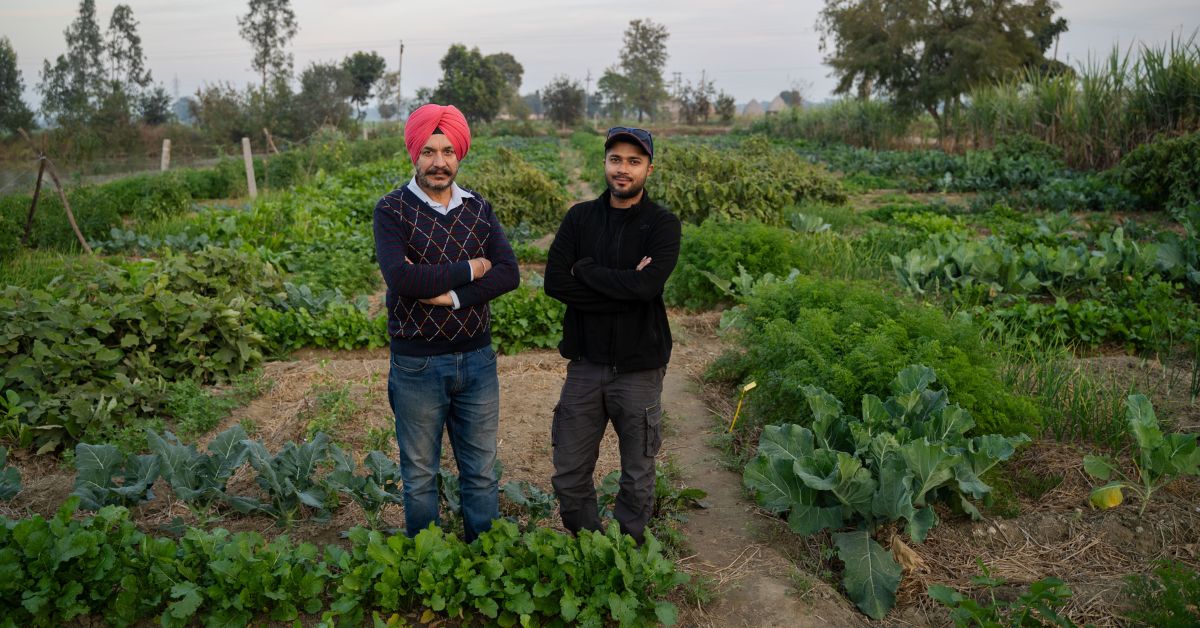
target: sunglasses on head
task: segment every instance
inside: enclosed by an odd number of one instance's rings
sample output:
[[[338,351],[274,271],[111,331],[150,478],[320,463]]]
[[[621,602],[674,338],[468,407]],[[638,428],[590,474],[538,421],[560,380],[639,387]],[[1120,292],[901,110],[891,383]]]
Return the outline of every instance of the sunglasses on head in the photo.
[[[617,127],[613,127],[608,130],[607,137],[611,139],[614,135],[621,134],[629,134],[634,136],[641,140],[648,141],[651,139],[650,133],[643,129],[630,127],[618,126]]]

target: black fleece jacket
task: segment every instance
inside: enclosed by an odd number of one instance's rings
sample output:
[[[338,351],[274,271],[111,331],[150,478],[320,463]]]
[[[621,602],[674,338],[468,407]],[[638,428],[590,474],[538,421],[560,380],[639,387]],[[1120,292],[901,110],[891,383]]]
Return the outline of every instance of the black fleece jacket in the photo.
[[[647,194],[625,213],[620,225],[608,225],[611,213],[607,191],[597,199],[572,206],[564,218],[549,251],[544,287],[547,294],[567,305],[560,354],[567,359],[582,358],[607,364],[620,372],[664,367],[669,361],[673,345],[662,295],[665,283],[677,264],[680,249],[681,223],[675,215],[650,200]],[[635,269],[642,258],[649,256],[653,261],[640,272]],[[606,339],[608,347],[596,347],[597,339]]]

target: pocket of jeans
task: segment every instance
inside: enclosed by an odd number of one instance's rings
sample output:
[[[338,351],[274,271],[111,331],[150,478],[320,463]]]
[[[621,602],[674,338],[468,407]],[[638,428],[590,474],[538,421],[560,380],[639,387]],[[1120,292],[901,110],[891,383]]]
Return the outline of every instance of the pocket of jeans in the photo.
[[[413,374],[423,372],[428,366],[431,359],[429,356],[411,356],[392,354],[391,361],[393,367],[403,372]]]
[[[662,444],[662,411],[661,404],[656,404],[645,409],[645,455],[649,457],[654,457],[658,454]]]
[[[485,363],[494,363],[497,359],[497,354],[495,350],[490,345],[482,350]]]

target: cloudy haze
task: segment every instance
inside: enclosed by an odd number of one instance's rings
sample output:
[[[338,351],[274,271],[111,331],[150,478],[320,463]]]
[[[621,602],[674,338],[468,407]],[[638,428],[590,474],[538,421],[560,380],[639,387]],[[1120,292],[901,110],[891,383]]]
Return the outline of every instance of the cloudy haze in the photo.
[[[834,83],[823,63],[814,24],[822,1],[804,0],[737,3],[711,0],[613,1],[508,2],[448,1],[426,3],[367,0],[318,1],[295,0],[293,6],[300,29],[292,44],[297,72],[314,61],[337,60],[356,50],[376,51],[388,60],[390,71],[396,68],[400,40],[404,40],[402,91],[409,97],[417,87],[434,86],[441,74],[438,62],[452,42],[480,48],[483,53],[509,52],[526,68],[521,93],[540,89],[561,73],[584,82],[590,70],[592,85],[605,68],[616,63],[624,29],[631,19],[647,18],[666,26],[670,34],[666,78],[670,81],[676,72],[694,83],[704,71],[717,87],[733,94],[740,102],[771,97],[787,87],[799,86],[815,101],[829,97]],[[246,12],[246,0],[210,0],[205,2],[127,0],[140,24],[139,31],[152,75],[173,94],[188,95],[205,83],[230,81],[239,86],[258,81],[250,68],[250,47],[238,35],[237,16]],[[1200,13],[1194,0],[1150,0],[1139,2],[1108,0],[1064,0],[1060,14],[1068,19],[1070,30],[1059,40],[1058,57],[1073,64],[1093,54],[1107,54],[1116,43],[1124,48],[1135,42],[1160,43],[1175,35],[1190,36],[1200,24]],[[44,59],[52,59],[66,50],[62,32],[75,16],[79,2],[67,0],[39,0],[38,4],[0,0],[0,33],[13,41],[26,87],[26,101],[36,109],[41,98],[35,92]],[[97,2],[98,21],[104,29],[115,2]]]

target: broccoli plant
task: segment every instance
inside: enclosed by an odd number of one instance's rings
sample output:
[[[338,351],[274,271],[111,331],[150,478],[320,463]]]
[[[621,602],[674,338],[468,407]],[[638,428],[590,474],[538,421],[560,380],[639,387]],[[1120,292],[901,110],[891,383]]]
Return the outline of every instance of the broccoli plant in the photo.
[[[399,465],[382,452],[370,451],[363,462],[368,475],[362,476],[355,474],[356,466],[354,461],[337,446],[332,446],[330,451],[334,464],[334,469],[326,478],[328,485],[337,490],[348,495],[365,511],[370,528],[378,530],[380,513],[385,504],[402,502],[402,484]]]
[[[109,505],[134,506],[153,499],[152,485],[159,475],[160,465],[159,457],[153,454],[124,456],[114,445],[78,443],[75,449],[76,480],[73,494],[80,498],[80,507],[90,510],[97,510]]]
[[[261,504],[253,498],[226,494],[226,486],[233,473],[245,463],[249,453],[246,431],[239,425],[235,425],[215,437],[207,446],[208,454],[200,453],[194,445],[183,445],[175,435],[168,431],[163,437],[152,430],[147,430],[147,440],[151,450],[160,460],[160,474],[171,486],[176,496],[187,505],[200,520],[207,520],[213,504],[218,501],[224,501],[240,512],[251,512],[260,508]]]
[[[970,500],[986,498],[991,489],[980,478],[985,472],[1014,453],[1016,446],[1028,441],[1026,436],[1007,437],[998,435],[965,436],[975,423],[965,409],[948,403],[946,391],[929,389],[936,378],[932,370],[923,366],[911,366],[900,372],[892,384],[893,395],[884,401],[873,395],[864,395],[861,417],[843,416],[841,402],[823,390],[810,386],[803,389],[815,420],[808,427],[791,424],[765,427],[756,457],[744,471],[744,484],[754,492],[760,506],[776,514],[787,514],[790,529],[805,536],[826,529],[832,530],[838,556],[845,564],[844,585],[851,599],[871,618],[882,618],[894,604],[902,568],[873,536],[886,524],[900,521],[911,540],[922,543],[937,520],[932,502],[945,499],[977,519],[981,515]]]
[[[326,482],[316,478],[317,467],[329,458],[330,441],[326,434],[318,433],[311,441],[298,445],[290,440],[276,455],[271,456],[261,442],[252,440],[243,441],[248,449],[248,460],[257,473],[256,483],[268,494],[270,501],[260,505],[258,509],[275,517],[286,527],[291,527],[303,505],[315,510],[314,520],[327,521],[330,515],[328,508],[332,503],[336,503],[336,494]]]

